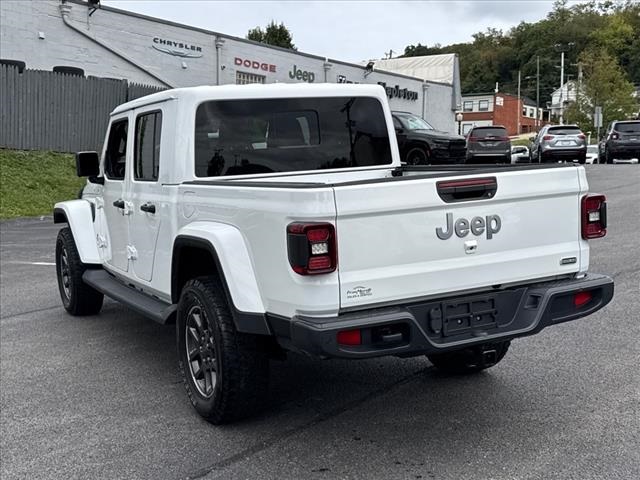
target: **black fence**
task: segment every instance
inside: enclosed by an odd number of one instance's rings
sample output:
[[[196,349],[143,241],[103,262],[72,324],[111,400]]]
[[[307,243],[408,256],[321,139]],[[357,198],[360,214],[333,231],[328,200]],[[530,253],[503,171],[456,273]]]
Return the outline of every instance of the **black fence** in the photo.
[[[0,65],[0,147],[29,150],[48,150],[60,152],[73,152],[83,150],[101,150],[110,112],[118,105],[130,100],[163,90],[159,87],[130,83],[125,80],[78,76],[39,70],[24,70],[21,74],[17,67],[6,65]]]

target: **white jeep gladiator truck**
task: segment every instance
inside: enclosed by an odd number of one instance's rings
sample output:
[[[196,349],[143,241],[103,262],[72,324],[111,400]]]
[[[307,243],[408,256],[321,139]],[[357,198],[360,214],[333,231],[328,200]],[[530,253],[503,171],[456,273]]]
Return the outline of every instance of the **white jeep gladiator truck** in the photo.
[[[606,235],[605,196],[589,194],[584,167],[569,165],[493,165],[409,166],[401,164],[390,110],[382,87],[367,85],[291,85],[279,84],[185,88],[165,91],[125,103],[112,111],[101,157],[95,151],[76,154],[78,174],[89,179],[79,199],[55,204],[54,222],[68,224],[59,233],[55,252],[61,302],[71,315],[98,314],[105,294],[159,323],[176,323],[178,360],[188,395],[197,412],[215,424],[251,415],[263,405],[268,386],[269,360],[291,350],[322,358],[338,357],[356,359],[390,355],[404,357],[424,355],[439,369],[453,373],[474,373],[501,362],[512,339],[537,333],[550,326],[588,315],[605,306],[613,296],[613,279],[589,272],[589,239]]]

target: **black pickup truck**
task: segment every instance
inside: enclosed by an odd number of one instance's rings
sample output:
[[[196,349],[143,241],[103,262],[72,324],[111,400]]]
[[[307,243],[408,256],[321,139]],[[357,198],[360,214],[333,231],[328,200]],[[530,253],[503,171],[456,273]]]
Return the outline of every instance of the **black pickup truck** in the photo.
[[[392,114],[401,160],[409,165],[448,164],[464,163],[466,155],[466,143],[464,137],[436,130],[422,118],[411,113],[394,111]]]

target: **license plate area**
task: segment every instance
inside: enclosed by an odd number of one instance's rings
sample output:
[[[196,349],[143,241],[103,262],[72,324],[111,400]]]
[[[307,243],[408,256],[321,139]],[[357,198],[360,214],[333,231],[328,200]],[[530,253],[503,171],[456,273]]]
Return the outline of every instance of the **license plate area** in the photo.
[[[511,290],[501,290],[472,295],[448,298],[437,301],[426,302],[408,306],[409,310],[418,321],[431,342],[436,345],[444,345],[483,336],[504,333],[529,327],[532,317],[516,315],[525,297],[526,288],[518,288]],[[532,309],[533,314],[537,308],[536,304]]]
[[[493,328],[497,326],[497,315],[496,298],[486,297],[481,299],[459,302],[443,302],[442,310],[443,316],[443,327],[442,332],[445,337],[462,333],[478,328],[485,329]]]

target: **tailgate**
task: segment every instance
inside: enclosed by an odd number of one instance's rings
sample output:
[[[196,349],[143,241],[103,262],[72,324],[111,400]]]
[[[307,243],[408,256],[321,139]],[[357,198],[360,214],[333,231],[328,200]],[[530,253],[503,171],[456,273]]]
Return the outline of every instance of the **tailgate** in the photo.
[[[579,271],[581,262],[580,203],[581,190],[580,169],[571,167],[515,171],[504,171],[478,175],[458,174],[440,178],[408,177],[385,182],[335,186],[341,308],[346,308],[394,302],[503,284],[555,276]],[[494,178],[498,188],[489,199],[454,201],[445,195],[446,202],[439,196],[437,182]]]

